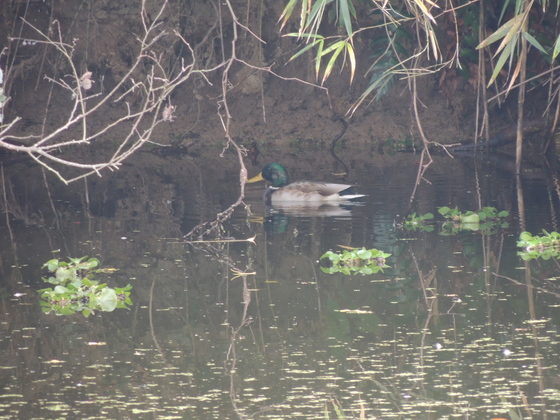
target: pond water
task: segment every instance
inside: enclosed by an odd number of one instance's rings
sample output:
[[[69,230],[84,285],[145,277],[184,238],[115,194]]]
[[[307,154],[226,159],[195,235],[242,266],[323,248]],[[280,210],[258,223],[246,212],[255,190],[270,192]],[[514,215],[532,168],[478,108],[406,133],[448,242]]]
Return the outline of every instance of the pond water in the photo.
[[[535,234],[558,229],[558,194],[556,172],[530,171],[517,184],[514,175],[484,160],[436,158],[410,204],[419,156],[368,156],[347,160],[350,172],[345,181],[357,184],[366,197],[354,206],[268,211],[261,202],[264,184],[248,185],[245,203],[219,229],[226,241],[186,243],[181,237],[197,224],[211,220],[237,198],[238,184],[234,158],[224,157],[225,164],[188,157],[163,158],[157,166],[144,165],[137,156],[122,171],[66,188],[44,183],[41,171],[20,164],[6,166],[2,200],[10,215],[2,218],[1,299],[0,419],[228,419],[239,418],[272,419],[421,419],[560,418],[559,265],[555,259],[522,261],[516,243],[523,229]],[[60,316],[42,313],[38,290],[48,286],[40,278],[49,274],[41,266],[50,259],[86,256],[99,258],[102,267],[116,269],[96,276],[111,287],[132,285],[130,309]],[[342,252],[344,247],[375,248],[391,254],[382,273],[349,275],[323,272],[329,265],[319,258],[327,251]],[[475,211],[485,206],[508,211],[510,216],[491,227],[451,225],[436,211],[442,206]],[[284,157],[292,179],[308,178],[335,181],[332,165],[316,161],[316,155]],[[429,228],[405,229],[402,221],[410,213],[436,215]],[[260,166],[248,166],[252,177]]]

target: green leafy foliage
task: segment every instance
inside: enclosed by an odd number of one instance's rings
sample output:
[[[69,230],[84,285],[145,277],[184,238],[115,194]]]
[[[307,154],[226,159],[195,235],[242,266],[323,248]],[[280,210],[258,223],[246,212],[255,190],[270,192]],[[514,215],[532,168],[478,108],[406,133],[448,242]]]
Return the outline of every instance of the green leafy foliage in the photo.
[[[133,304],[130,298],[131,285],[121,288],[111,288],[94,280],[93,277],[96,272],[106,272],[110,270],[95,269],[99,266],[99,259],[84,257],[80,258],[69,258],[70,262],[66,262],[55,259],[49,261],[42,267],[54,274],[47,278],[43,277],[44,281],[55,286],[39,290],[41,298],[41,306],[44,313],[54,312],[58,315],[70,315],[80,311],[86,317],[97,311],[110,312],[117,308],[127,308]]]
[[[453,209],[445,206],[439,208],[438,212],[449,221],[442,225],[442,235],[453,235],[463,230],[480,231],[485,234],[491,234],[496,232],[498,228],[505,228],[509,227],[509,223],[505,220],[509,215],[509,211],[499,211],[493,207],[485,207],[475,212],[471,211],[462,212],[457,207]]]
[[[407,217],[403,223],[403,228],[410,231],[413,230],[420,230],[426,232],[431,232],[434,230],[434,226],[427,223],[434,219],[434,215],[431,213],[427,213],[423,215],[417,215],[416,213],[412,213]]]
[[[375,34],[370,42],[371,56],[373,63],[365,74],[370,74],[370,79],[368,87],[362,94],[354,107],[359,106],[371,93],[376,92],[372,100],[377,100],[389,94],[390,90],[396,83],[404,68],[403,60],[410,55],[406,47],[406,41],[413,41],[412,35],[403,27],[394,23],[391,23],[386,26],[384,35]],[[381,13],[378,9],[375,13]]]
[[[372,274],[380,271],[383,272],[383,268],[388,267],[385,259],[392,255],[376,249],[371,249],[359,248],[361,249],[345,250],[340,253],[336,253],[329,251],[322,255],[320,259],[326,258],[332,263],[331,267],[320,267],[323,272],[331,274],[339,272],[347,275],[356,273],[367,274]]]
[[[513,12],[513,16],[479,44],[477,49],[486,48],[492,44],[501,41],[493,56],[499,56],[494,68],[492,75],[488,83],[488,87],[492,85],[498,76],[504,69],[508,62],[509,86],[513,85],[519,76],[520,66],[525,64],[520,61],[520,47],[522,40],[526,42],[537,50],[550,61],[549,55],[554,60],[558,54],[558,38],[553,46],[549,34],[542,35],[539,30],[546,34],[544,17],[539,17],[543,23],[533,25],[530,19],[534,19],[531,4],[519,0],[515,5]],[[505,2],[502,9],[502,18],[507,12],[509,2]],[[542,11],[545,13],[547,8],[545,4]],[[540,38],[544,45],[536,39]],[[552,55],[547,49],[552,49]],[[552,19],[556,20],[557,16]]]
[[[522,251],[518,252],[522,259],[527,261],[533,259],[542,258],[543,260],[547,260],[551,258],[558,258],[560,255],[560,233],[556,232],[548,232],[543,229],[543,235],[538,235],[534,236],[528,232],[521,232],[517,247],[523,248]]]
[[[509,224],[506,219],[509,215],[509,211],[499,211],[493,207],[485,207],[475,212],[471,211],[461,211],[457,208],[450,208],[446,206],[438,208],[438,213],[446,219],[442,226],[440,234],[445,235],[455,235],[462,231],[479,231],[484,234],[492,234],[497,232],[499,228],[508,228]],[[404,230],[430,232],[434,231],[434,225],[432,224],[434,217],[433,213],[420,214],[412,213],[402,222],[401,226]]]

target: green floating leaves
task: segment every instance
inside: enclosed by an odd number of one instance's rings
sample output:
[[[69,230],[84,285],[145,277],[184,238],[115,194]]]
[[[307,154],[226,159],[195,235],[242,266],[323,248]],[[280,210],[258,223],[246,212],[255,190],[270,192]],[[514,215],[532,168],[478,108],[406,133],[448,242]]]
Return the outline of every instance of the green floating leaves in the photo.
[[[509,216],[509,211],[499,211],[493,207],[485,207],[475,212],[471,211],[460,211],[457,207],[453,209],[445,206],[439,208],[438,211],[448,221],[442,225],[442,235],[453,235],[462,230],[479,231],[485,234],[491,234],[496,232],[498,228],[505,228],[509,227],[509,223],[503,219]]]
[[[331,263],[331,267],[320,267],[323,272],[331,274],[340,272],[347,275],[356,273],[367,274],[373,274],[380,271],[383,272],[383,268],[389,267],[386,263],[386,258],[392,255],[376,249],[372,249],[358,248],[360,249],[345,250],[340,253],[336,253],[329,251],[322,255],[320,259],[328,259]]]
[[[560,255],[560,233],[556,232],[548,232],[543,229],[543,235],[538,235],[534,236],[528,232],[521,232],[517,246],[523,249],[517,253],[522,259],[526,261],[539,258],[546,260],[553,258],[558,258]]]
[[[95,273],[102,272],[109,272],[113,270],[94,269],[99,266],[99,259],[83,257],[81,258],[69,258],[70,262],[62,262],[56,259],[48,261],[43,267],[55,275],[42,279],[46,282],[56,286],[52,288],[46,288],[39,291],[41,298],[41,309],[45,313],[53,312],[57,315],[70,315],[80,311],[85,318],[97,311],[110,312],[118,308],[127,308],[132,305],[130,294],[132,286],[128,285],[123,288],[109,288],[106,283],[101,284],[97,281],[92,279]]]
[[[434,215],[431,213],[427,213],[423,215],[413,213],[408,216],[403,223],[403,228],[407,230],[418,230],[426,232],[431,232],[434,230],[434,226],[431,224],[427,224],[434,219]]]

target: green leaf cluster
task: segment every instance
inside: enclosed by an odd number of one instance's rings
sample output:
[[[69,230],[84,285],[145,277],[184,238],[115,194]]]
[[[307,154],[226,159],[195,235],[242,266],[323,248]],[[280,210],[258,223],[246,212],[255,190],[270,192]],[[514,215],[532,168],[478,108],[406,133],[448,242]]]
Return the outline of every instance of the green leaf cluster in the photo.
[[[99,265],[99,259],[83,257],[80,258],[69,258],[70,262],[66,262],[55,259],[49,261],[42,266],[53,274],[47,278],[43,277],[44,281],[55,286],[39,290],[41,298],[41,306],[44,313],[54,312],[58,315],[68,315],[80,312],[86,317],[97,311],[110,312],[117,308],[128,308],[132,303],[130,297],[131,285],[121,288],[110,288],[104,283],[93,280],[94,273],[106,270],[96,269]]]
[[[375,249],[371,249],[359,248],[361,249],[345,250],[340,253],[329,251],[322,255],[320,259],[327,259],[332,263],[331,267],[320,267],[323,272],[331,274],[339,272],[347,275],[356,273],[367,274],[372,274],[380,271],[383,272],[383,268],[388,267],[386,260],[391,254]]]
[[[407,230],[420,230],[426,232],[431,232],[434,230],[434,226],[426,223],[434,219],[434,215],[431,213],[427,213],[423,215],[413,213],[408,216],[403,223],[403,228]]]
[[[471,211],[460,211],[457,207],[453,209],[445,206],[439,208],[438,212],[449,221],[443,224],[441,234],[446,235],[453,235],[462,230],[480,231],[486,234],[491,234],[496,232],[497,228],[505,228],[509,227],[509,223],[503,219],[509,216],[509,211],[499,211],[493,207],[485,207],[475,212]]]
[[[524,249],[518,252],[522,259],[526,261],[533,259],[542,258],[543,260],[547,260],[551,258],[558,258],[560,255],[560,233],[556,232],[548,232],[543,229],[543,235],[538,235],[534,236],[528,232],[522,232],[516,246]]]
[[[450,208],[445,206],[438,209],[438,213],[444,217],[447,221],[442,226],[442,235],[451,235],[456,234],[463,230],[480,231],[485,234],[491,234],[496,232],[498,228],[505,228],[509,227],[509,223],[505,220],[509,215],[509,211],[499,211],[493,207],[485,207],[475,212],[471,211],[461,211],[457,208]],[[409,231],[418,230],[426,232],[433,232],[434,226],[428,223],[434,219],[433,213],[427,213],[423,215],[412,213],[403,221],[402,228]]]

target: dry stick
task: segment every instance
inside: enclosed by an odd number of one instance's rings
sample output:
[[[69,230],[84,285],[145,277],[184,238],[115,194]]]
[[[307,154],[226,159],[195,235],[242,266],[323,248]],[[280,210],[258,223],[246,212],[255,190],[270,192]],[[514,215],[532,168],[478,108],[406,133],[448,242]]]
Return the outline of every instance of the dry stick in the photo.
[[[265,100],[264,85],[264,81],[261,77],[260,89],[261,97],[261,104],[263,117],[263,121],[266,125],[266,111]],[[259,8],[259,16],[258,20],[259,24],[259,32],[258,36],[262,38],[262,33],[263,11],[263,0],[261,0]],[[264,58],[262,44],[259,44],[259,64],[262,64],[264,62]],[[247,24],[248,26],[248,21]]]
[[[483,116],[482,126],[481,128],[484,132],[484,137],[487,142],[489,138],[489,117],[486,82],[486,73],[484,55],[487,48],[480,48],[478,55],[479,60],[478,73],[479,77],[477,83],[477,97],[476,118],[475,145],[479,138],[479,131],[478,127],[479,121],[479,115],[480,95],[482,92]],[[485,16],[484,11],[485,9],[484,0],[480,0],[481,2],[479,13],[479,22],[485,22]],[[479,40],[485,39],[486,37],[485,25],[479,25]]]
[[[229,83],[229,72],[233,64],[236,60],[236,44],[238,37],[237,27],[238,23],[238,19],[229,0],[226,0],[226,4],[229,10],[232,21],[233,37],[231,43],[231,55],[226,64],[224,70],[222,77],[222,99],[219,103],[223,108],[224,115],[218,111],[219,117],[225,132],[227,143],[222,152],[221,157],[230,145],[235,149],[240,167],[239,178],[240,188],[240,192],[236,201],[225,210],[217,215],[216,219],[210,224],[206,231],[199,236],[199,238],[209,233],[218,227],[224,221],[230,217],[236,207],[243,202],[245,191],[245,186],[247,179],[247,171],[243,159],[245,155],[245,151],[231,138],[230,131],[231,116],[227,100],[227,95]],[[191,236],[198,230],[208,224],[204,224],[194,227],[185,237],[187,238]],[[220,34],[224,33],[221,27]]]
[[[492,272],[492,274],[498,278],[502,278],[507,280],[513,283],[513,284],[525,286],[525,287],[533,289],[539,292],[549,294],[557,298],[560,298],[560,293],[554,292],[545,288],[537,286],[531,285],[533,284],[527,285],[527,284],[513,278],[506,276],[500,274],[496,272]]]
[[[42,74],[44,64],[47,58],[47,52],[48,48],[44,48],[40,66],[37,75],[37,80],[35,86],[35,91],[37,91],[41,79],[40,75]],[[48,27],[51,28],[55,19],[54,18],[54,14],[55,8],[51,6],[51,12],[49,18],[49,22]],[[55,72],[57,72],[59,63],[58,61],[59,55],[56,59],[53,67]],[[46,113],[48,113],[48,105],[50,102],[50,96],[46,106]],[[41,132],[44,133],[44,127]],[[52,85],[51,90],[52,92]]]
[[[60,230],[60,226],[57,211],[52,198],[48,182],[45,171],[45,168],[41,168],[46,191],[47,191],[47,197],[48,195],[50,205],[54,215],[56,224],[58,229]]]
[[[155,278],[154,278],[151,285],[149,299],[149,316],[150,332],[155,345],[161,356],[163,360],[167,363],[167,359],[163,350],[155,333],[153,318],[153,299],[155,282]]]
[[[520,72],[519,76],[521,85],[518,92],[518,104],[517,127],[516,150],[516,173],[518,176],[521,172],[522,151],[523,141],[523,118],[526,87],[525,83],[526,75],[527,51],[528,47],[526,38],[522,36],[521,39],[521,52],[518,63],[520,67]],[[527,2],[525,6],[525,15],[523,19],[522,29],[523,33],[527,31],[528,21],[528,15],[532,2]]]
[[[490,102],[500,97],[500,96],[507,95],[511,90],[521,86],[525,84],[527,84],[532,81],[540,78],[545,75],[553,72],[560,69],[560,65],[552,68],[537,75],[527,79],[523,82],[518,83],[508,87],[508,89],[498,92],[492,97],[488,99],[488,102]]]
[[[428,148],[429,142],[425,136],[422,127],[419,114],[417,105],[418,99],[416,85],[416,79],[414,76],[411,81],[412,85],[412,98],[415,120],[423,142],[423,146],[416,179],[414,188],[410,198],[409,205],[409,210],[413,201],[418,187],[422,179],[423,179],[423,175],[427,169],[433,161]],[[427,156],[428,161],[427,163],[423,163]]]
[[[10,236],[12,245],[14,242],[14,238],[10,223],[9,217],[8,206],[6,190],[5,180],[4,173],[3,164],[0,164],[1,176],[2,180],[2,184],[4,203],[5,209],[6,221]]]
[[[550,145],[550,144],[554,137],[558,123],[560,115],[560,87],[557,87],[552,93],[551,90],[554,84],[553,79],[552,73],[549,82],[549,87],[548,102],[545,114],[549,114],[549,109],[551,106],[555,95],[556,97],[556,107],[553,120],[545,146],[543,148],[542,153],[546,154]]]
[[[89,190],[87,178],[84,178],[84,185],[85,205],[85,210],[86,217],[91,218],[92,218],[90,210]]]

